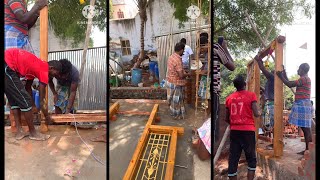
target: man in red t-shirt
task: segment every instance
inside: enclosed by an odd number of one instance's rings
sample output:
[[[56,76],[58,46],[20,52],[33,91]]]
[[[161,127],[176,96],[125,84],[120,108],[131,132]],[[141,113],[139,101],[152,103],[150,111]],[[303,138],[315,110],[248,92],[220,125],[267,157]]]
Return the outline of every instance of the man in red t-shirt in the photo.
[[[45,88],[48,83],[49,76],[58,76],[61,69],[61,65],[58,61],[54,61],[46,62],[41,60],[31,53],[27,51],[20,49],[16,48],[13,48],[5,50],[5,92],[13,113],[16,124],[18,130],[16,136],[17,140],[23,139],[27,134],[23,132],[21,125],[21,113],[23,113],[29,128],[30,133],[29,138],[33,140],[46,140],[51,136],[47,136],[36,131],[33,122],[33,118],[32,107],[34,102],[32,100],[32,91],[31,86],[33,82],[34,78],[38,78],[40,83],[39,82],[39,86],[41,105],[41,110],[45,116],[47,125],[51,120],[48,114],[48,110],[45,105]],[[24,78],[26,81],[26,85],[24,86],[20,79],[20,78]]]
[[[248,179],[251,180],[254,178],[256,165],[256,150],[255,129],[254,116],[259,118],[260,114],[258,108],[256,95],[253,92],[245,91],[246,83],[242,76],[238,75],[233,81],[235,88],[236,86],[237,91],[228,96],[226,100],[226,122],[230,124],[230,151],[228,165],[228,177],[231,179],[237,179],[237,171],[239,159],[243,149],[246,156],[246,160],[248,164]]]

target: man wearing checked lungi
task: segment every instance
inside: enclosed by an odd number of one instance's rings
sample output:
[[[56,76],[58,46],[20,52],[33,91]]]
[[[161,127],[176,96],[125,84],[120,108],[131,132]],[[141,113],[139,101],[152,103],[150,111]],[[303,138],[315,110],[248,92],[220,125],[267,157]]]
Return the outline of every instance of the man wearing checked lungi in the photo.
[[[40,10],[47,5],[48,1],[46,0],[40,0],[36,1],[34,5],[30,11],[27,11],[27,3],[23,0],[4,0],[5,12],[5,49],[13,48],[17,48],[26,50],[34,54],[32,47],[28,38],[28,32],[34,25],[38,19]]]
[[[283,71],[277,71],[277,74],[284,84],[288,86],[289,88],[296,87],[295,97],[295,101],[292,107],[291,112],[289,116],[289,123],[297,126],[301,128],[304,134],[306,146],[306,150],[308,150],[308,146],[309,142],[312,142],[311,126],[312,116],[312,106],[310,98],[311,90],[311,81],[309,77],[308,76],[308,72],[310,68],[308,64],[304,63],[299,66],[299,68],[297,72],[300,77],[298,80],[294,81],[289,81],[286,75],[286,71],[283,67]],[[305,151],[304,151],[297,153],[303,155]]]

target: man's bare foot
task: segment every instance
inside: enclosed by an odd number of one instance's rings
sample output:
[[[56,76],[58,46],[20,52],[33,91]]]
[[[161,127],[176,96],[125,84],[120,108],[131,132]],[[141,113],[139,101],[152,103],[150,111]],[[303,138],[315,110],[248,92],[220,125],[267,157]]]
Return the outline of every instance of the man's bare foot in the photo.
[[[50,135],[42,134],[38,132],[35,134],[31,135],[30,133],[29,138],[29,139],[39,141],[44,141],[50,138]]]
[[[91,141],[96,142],[106,142],[104,143],[108,142],[106,140],[106,134],[99,136],[91,139]]]
[[[28,134],[24,132],[18,131],[17,130],[16,137],[15,135],[16,140],[20,140],[27,136],[28,136]]]

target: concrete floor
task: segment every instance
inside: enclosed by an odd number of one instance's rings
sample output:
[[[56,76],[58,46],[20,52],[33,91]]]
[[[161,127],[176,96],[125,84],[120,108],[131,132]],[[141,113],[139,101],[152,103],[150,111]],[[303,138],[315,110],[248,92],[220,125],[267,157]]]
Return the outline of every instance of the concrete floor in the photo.
[[[52,136],[46,141],[30,141],[27,137],[19,141],[15,140],[13,132],[12,134],[9,126],[5,128],[5,180],[46,180],[69,179],[85,180],[106,179],[106,167],[98,162],[90,155],[90,151],[80,139],[77,134],[74,127],[68,126],[60,125],[58,126],[49,126],[50,131],[47,133]],[[93,151],[96,156],[100,158],[102,162],[106,162],[106,143],[96,142],[91,142],[90,139],[106,132],[103,128],[99,127],[92,129],[78,129],[79,133],[84,140]],[[64,174],[69,174],[75,178],[73,178]]]
[[[188,108],[188,114],[186,120],[173,120],[169,114],[169,109],[167,104],[161,103],[159,109],[159,115],[162,121],[156,124],[170,126],[180,126],[185,128],[185,132],[183,136],[178,138],[176,157],[175,164],[187,168],[175,167],[174,174],[174,180],[203,180],[210,179],[210,160],[206,161],[201,161],[193,154],[195,153],[191,146],[191,138],[192,132],[191,130],[193,126],[199,127],[205,121],[205,117],[200,117],[205,113],[199,113],[199,115],[195,116],[193,111]],[[117,120],[110,122],[110,134],[109,144],[110,142],[109,151],[110,159],[109,163],[110,171],[109,175],[111,180],[120,180],[124,175],[134,152],[139,139],[145,127],[148,117],[149,116],[139,116],[117,115]],[[131,110],[151,112],[154,104],[152,103],[145,103],[141,102],[137,103],[130,103],[120,100],[120,111],[127,111]]]

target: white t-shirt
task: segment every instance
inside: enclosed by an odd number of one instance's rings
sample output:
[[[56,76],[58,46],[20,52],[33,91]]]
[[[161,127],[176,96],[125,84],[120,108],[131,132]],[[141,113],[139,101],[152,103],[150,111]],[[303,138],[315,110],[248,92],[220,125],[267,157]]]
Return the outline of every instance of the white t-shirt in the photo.
[[[193,52],[190,46],[186,45],[185,44],[184,54],[183,52],[182,58],[183,66],[185,67],[189,67],[189,56],[193,54]]]

